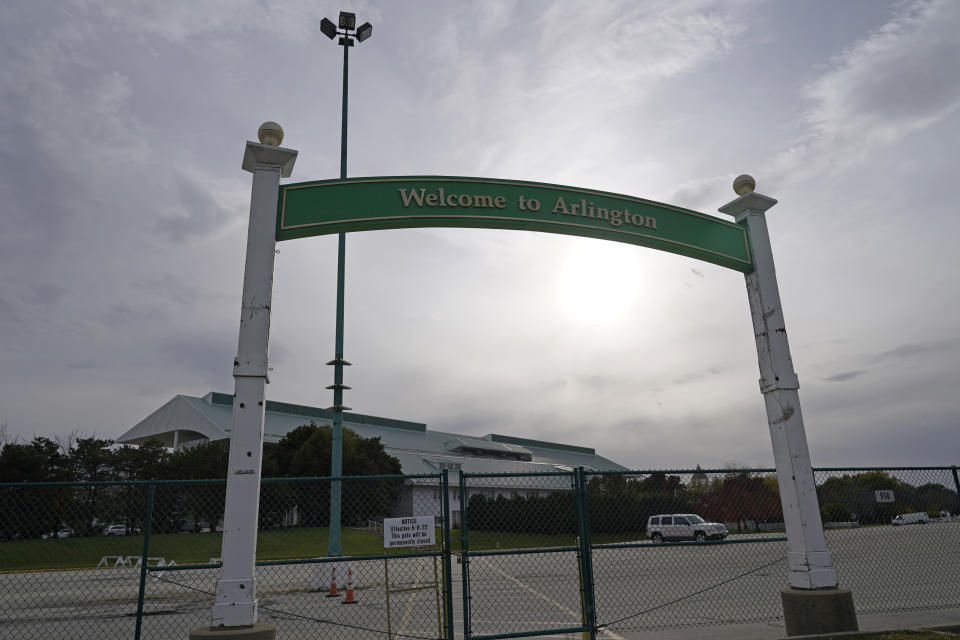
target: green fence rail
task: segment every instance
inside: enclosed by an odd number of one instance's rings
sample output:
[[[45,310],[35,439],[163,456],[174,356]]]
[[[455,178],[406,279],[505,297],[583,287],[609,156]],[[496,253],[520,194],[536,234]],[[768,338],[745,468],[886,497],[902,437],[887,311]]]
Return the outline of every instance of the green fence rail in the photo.
[[[771,469],[654,470],[615,472],[575,469],[545,473],[460,474],[453,486],[447,474],[322,478],[273,478],[262,480],[256,565],[260,618],[277,626],[279,638],[307,638],[333,634],[345,638],[494,639],[578,633],[593,637],[599,633],[781,620],[780,590],[786,586],[786,543],[775,472]],[[0,483],[0,638],[186,638],[191,629],[208,625],[218,576],[225,484],[223,480],[185,481]],[[858,614],[960,608],[960,487],[956,467],[818,468],[815,474],[828,545],[842,585],[852,590]],[[383,548],[383,518],[434,515],[437,544],[430,548]],[[330,483],[342,482],[342,558],[326,558]],[[356,606],[343,606],[346,572],[353,578]],[[339,597],[328,597],[333,568],[337,570]]]
[[[224,480],[0,484],[0,637],[39,638],[187,638],[191,629],[208,626],[220,567],[225,484]],[[452,582],[448,475],[443,474],[323,478],[264,478],[261,488],[256,572],[260,619],[276,625],[281,638],[310,638],[331,633],[339,637],[453,638],[453,614],[450,606]],[[383,518],[412,514],[435,516],[436,544],[430,548],[384,547]],[[326,558],[330,484],[336,479],[342,484],[343,504],[341,517],[343,557]],[[338,597],[330,597],[335,574]],[[343,606],[349,597],[355,606]]]
[[[620,631],[734,623],[760,623],[783,619],[780,590],[786,587],[786,540],[775,470],[757,468],[608,472],[577,470],[546,474],[462,474],[460,486],[464,637],[483,640],[580,632],[593,638],[599,630]],[[858,614],[960,607],[960,488],[956,467],[820,468],[815,473],[827,541],[843,587],[852,589]],[[898,526],[902,522],[924,526]]]

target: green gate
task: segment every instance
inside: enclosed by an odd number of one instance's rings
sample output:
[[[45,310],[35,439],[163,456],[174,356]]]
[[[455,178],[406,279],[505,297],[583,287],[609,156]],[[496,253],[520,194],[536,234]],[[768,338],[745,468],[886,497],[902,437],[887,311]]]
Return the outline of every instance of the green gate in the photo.
[[[787,587],[787,544],[776,474],[773,469],[666,470],[602,472],[579,468],[545,473],[460,474],[461,529],[458,563],[462,576],[463,638],[475,640],[582,633],[588,639],[605,630],[614,632],[682,627],[706,627],[737,623],[777,623],[783,619],[780,591]],[[960,607],[960,481],[955,467],[816,468],[815,476],[825,533],[844,586],[855,590],[858,615]],[[910,519],[894,519],[898,513],[927,514]],[[924,525],[897,526],[898,522],[915,521]]]

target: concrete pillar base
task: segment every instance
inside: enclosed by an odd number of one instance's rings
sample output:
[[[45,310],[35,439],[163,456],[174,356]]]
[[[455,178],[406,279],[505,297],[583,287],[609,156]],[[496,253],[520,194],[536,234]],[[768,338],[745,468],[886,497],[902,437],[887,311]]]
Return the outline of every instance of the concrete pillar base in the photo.
[[[276,626],[262,623],[256,623],[252,626],[230,627],[204,627],[191,630],[188,640],[276,640]]]
[[[808,635],[849,631],[859,631],[851,590],[837,588],[829,589],[806,590],[789,588],[781,591],[786,631],[788,636]]]

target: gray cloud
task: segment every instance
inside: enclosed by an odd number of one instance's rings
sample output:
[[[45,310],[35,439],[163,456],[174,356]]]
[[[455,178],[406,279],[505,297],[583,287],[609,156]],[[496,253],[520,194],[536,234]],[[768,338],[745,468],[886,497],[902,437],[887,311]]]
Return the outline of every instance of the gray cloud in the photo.
[[[161,217],[155,223],[158,231],[167,235],[173,242],[182,242],[217,230],[233,214],[221,206],[210,193],[209,189],[205,189],[191,179],[181,175],[176,180],[178,199],[178,211]]]
[[[785,173],[793,174],[788,179],[828,170],[842,170],[863,162],[874,148],[892,143],[915,131],[931,126],[947,117],[960,106],[960,83],[946,79],[941,61],[960,57],[960,38],[955,27],[960,21],[960,7],[955,2],[901,2],[894,17],[881,28],[846,48],[834,58],[832,68],[809,86],[805,93],[815,104],[806,116],[812,130],[809,138],[780,155],[778,161]]]
[[[151,274],[145,277],[137,286],[167,301],[178,308],[193,308],[202,301],[214,298],[223,294],[207,293],[201,292],[194,282],[184,280],[175,276],[171,273],[164,273],[157,276]]]
[[[175,371],[189,372],[191,377],[201,384],[211,387],[221,385],[229,378],[232,371],[230,365],[236,349],[235,337],[222,332],[207,334],[184,330],[174,335],[158,340],[156,356],[160,362]]]
[[[585,390],[590,393],[605,393],[616,390],[618,388],[622,388],[625,383],[623,378],[599,374],[583,375],[577,377],[577,383]]]
[[[547,380],[542,383],[541,387],[543,391],[548,392],[562,390],[566,388],[569,382],[565,379],[555,379],[553,380]]]
[[[703,372],[691,373],[685,374],[672,380],[673,385],[688,385],[692,383],[699,382],[711,376],[715,376],[720,375],[721,370],[717,368],[710,368]]]
[[[104,325],[112,329],[118,328],[136,323],[140,317],[139,311],[124,303],[116,303],[109,305],[102,317],[102,321]]]
[[[957,340],[949,340],[940,342],[926,343],[917,343],[901,345],[893,349],[879,353],[875,357],[876,360],[881,362],[891,360],[896,360],[913,357],[919,355],[932,352],[940,352],[946,350],[951,350],[955,348],[957,344]]]
[[[34,284],[23,293],[23,299],[26,303],[46,306],[58,303],[69,291],[68,288],[56,283],[41,282]]]
[[[854,371],[850,371],[837,374],[824,378],[825,381],[832,382],[844,382],[852,380],[866,374],[867,370],[858,370]]]
[[[102,365],[95,362],[89,361],[79,361],[75,362],[66,362],[65,367],[73,371],[81,371],[94,369]]]

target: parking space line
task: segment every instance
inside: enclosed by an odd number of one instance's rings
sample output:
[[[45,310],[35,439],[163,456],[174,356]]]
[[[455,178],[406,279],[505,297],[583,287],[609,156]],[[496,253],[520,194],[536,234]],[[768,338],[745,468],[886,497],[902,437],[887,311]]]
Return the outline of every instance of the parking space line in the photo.
[[[534,589],[513,576],[507,573],[495,566],[491,566],[492,569],[513,582],[525,590],[547,602],[553,605],[562,611],[569,614],[575,618],[579,618],[580,613],[572,610],[561,603]]]
[[[495,566],[491,566],[492,569],[530,593],[547,602],[553,605],[562,611],[571,615],[576,619],[580,618],[580,613],[572,610],[561,603],[538,591]],[[611,640],[624,640],[622,637],[615,633],[605,629],[602,629],[598,632]],[[570,637],[568,636],[556,636],[559,637]]]
[[[397,632],[398,635],[405,635],[407,626],[409,622],[413,609],[414,599],[419,592],[413,589],[408,597],[408,601]],[[418,568],[413,587],[415,589],[420,586],[420,580],[423,572],[424,564],[423,558],[420,558],[418,564]]]

